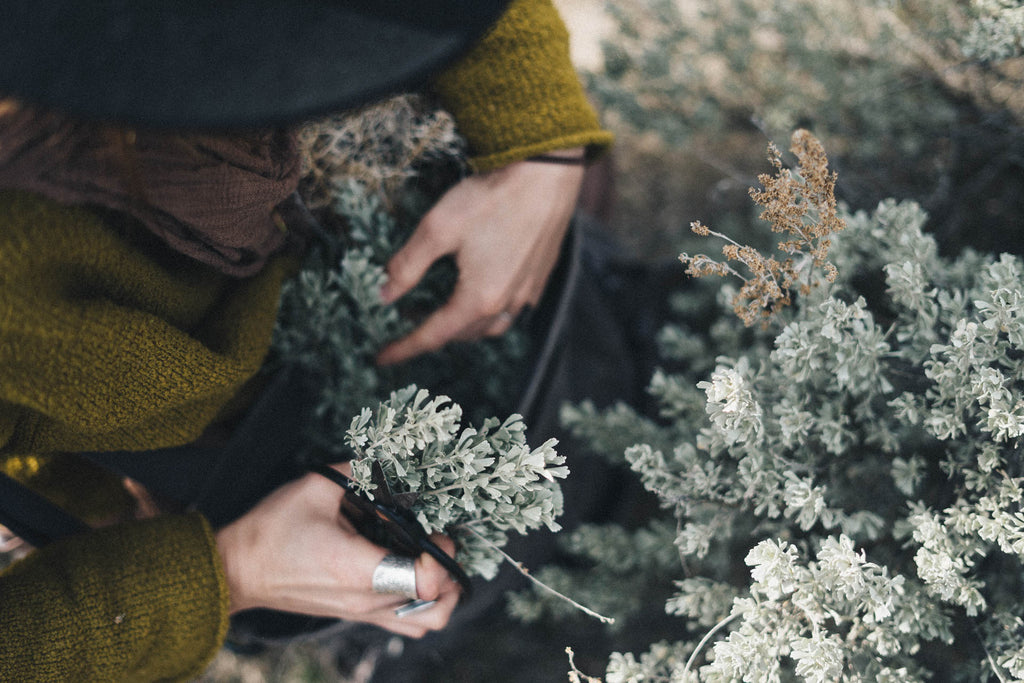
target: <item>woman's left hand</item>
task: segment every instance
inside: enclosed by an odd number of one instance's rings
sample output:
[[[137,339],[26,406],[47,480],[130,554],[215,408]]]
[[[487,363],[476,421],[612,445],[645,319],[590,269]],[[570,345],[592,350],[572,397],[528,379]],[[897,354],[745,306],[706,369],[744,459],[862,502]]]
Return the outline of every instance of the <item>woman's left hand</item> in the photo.
[[[449,190],[424,217],[407,243],[393,256],[388,265],[389,282],[382,293],[384,301],[392,303],[414,287],[434,262],[445,255],[454,255],[460,273],[451,298],[407,336],[388,345],[376,358],[381,365],[394,364],[437,349],[454,340],[469,340],[505,333],[523,307],[537,305],[555,263],[578,197],[584,170],[580,165],[521,161],[493,171],[468,177]],[[578,158],[584,154],[582,148],[553,153]]]

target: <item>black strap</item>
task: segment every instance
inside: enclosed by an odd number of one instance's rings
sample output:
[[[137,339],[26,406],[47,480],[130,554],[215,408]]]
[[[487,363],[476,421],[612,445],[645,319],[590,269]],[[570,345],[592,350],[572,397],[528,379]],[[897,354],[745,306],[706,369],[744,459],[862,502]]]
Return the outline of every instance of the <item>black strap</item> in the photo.
[[[582,166],[587,165],[587,160],[586,155],[574,156],[563,156],[552,154],[539,154],[524,159],[530,162],[540,162],[567,165],[577,165]]]
[[[89,527],[48,500],[0,471],[0,522],[18,536],[35,546],[42,546],[60,538],[87,531]]]

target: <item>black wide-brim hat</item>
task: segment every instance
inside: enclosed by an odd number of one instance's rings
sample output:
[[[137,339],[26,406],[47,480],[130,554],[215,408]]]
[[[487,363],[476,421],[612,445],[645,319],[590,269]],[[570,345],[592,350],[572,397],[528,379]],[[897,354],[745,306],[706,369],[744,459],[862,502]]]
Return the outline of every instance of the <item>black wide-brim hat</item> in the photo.
[[[0,12],[0,95],[61,110],[85,119],[162,128],[214,129],[283,124],[360,105],[393,93],[422,86],[428,78],[464,53],[498,19],[508,0],[60,0],[3,0]]]

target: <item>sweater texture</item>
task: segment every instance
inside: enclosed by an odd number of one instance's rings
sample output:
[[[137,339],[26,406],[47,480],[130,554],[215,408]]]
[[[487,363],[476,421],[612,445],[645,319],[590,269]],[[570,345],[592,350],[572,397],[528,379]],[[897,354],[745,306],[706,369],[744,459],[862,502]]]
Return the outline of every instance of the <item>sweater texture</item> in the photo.
[[[5,190],[0,197],[0,456],[32,462],[28,454],[83,450],[154,448],[193,441],[260,366],[269,344],[280,285],[293,260],[278,256],[256,277],[240,281],[165,249],[140,228],[135,235],[120,234],[88,210],[60,205],[32,194]],[[0,575],[0,680],[172,680],[196,676],[218,650],[227,628],[228,592],[211,530],[201,515],[171,515],[143,522],[122,524],[63,541],[34,552]]]
[[[289,264],[278,258],[257,277],[236,280],[154,243],[143,246],[107,227],[97,216],[82,208],[65,207],[28,193],[0,192],[3,222],[0,232],[0,452],[13,454],[116,450],[146,450],[193,442],[260,366],[267,350],[275,318],[278,292]]]
[[[537,154],[559,149],[586,147],[590,158],[611,146],[614,136],[600,127],[596,114],[587,100],[569,56],[569,36],[560,16],[550,0],[514,0],[504,16],[467,56],[436,79],[434,86],[445,108],[453,114],[460,131],[468,141],[472,167],[478,171],[488,171]]]
[[[168,516],[120,525],[77,536],[34,552],[1,575],[0,591],[0,681],[156,681],[190,679],[200,674],[217,650],[227,631],[228,595],[210,527],[200,515]]]

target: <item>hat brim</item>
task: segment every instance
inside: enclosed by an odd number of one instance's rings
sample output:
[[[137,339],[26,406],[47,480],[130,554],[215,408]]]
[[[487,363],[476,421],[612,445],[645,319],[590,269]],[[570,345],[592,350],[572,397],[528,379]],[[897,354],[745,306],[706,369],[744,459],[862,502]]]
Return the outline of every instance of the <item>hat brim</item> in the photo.
[[[56,108],[83,118],[148,127],[210,129],[282,124],[364,104],[391,93],[419,87],[433,74],[465,52],[500,16],[506,0],[223,0],[201,4],[188,0],[74,0],[67,2],[7,0],[0,25],[0,93]]]

